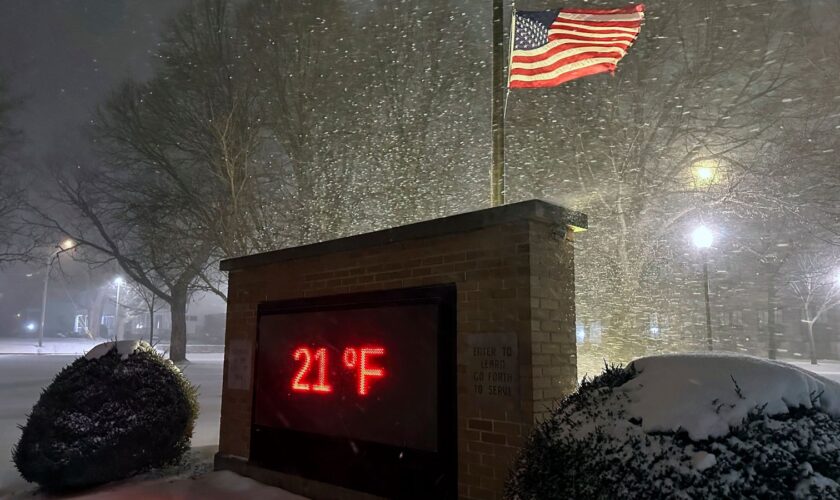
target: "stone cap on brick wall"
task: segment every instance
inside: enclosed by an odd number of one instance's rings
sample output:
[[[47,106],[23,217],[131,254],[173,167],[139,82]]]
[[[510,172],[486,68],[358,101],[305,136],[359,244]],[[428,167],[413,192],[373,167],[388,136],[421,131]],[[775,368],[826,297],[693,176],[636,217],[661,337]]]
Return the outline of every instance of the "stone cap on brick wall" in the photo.
[[[524,220],[534,220],[568,226],[578,230],[587,228],[587,216],[579,212],[568,210],[560,206],[541,200],[534,199],[450,216],[317,243],[246,256],[223,260],[220,265],[221,270],[228,271],[290,260],[378,246],[401,241],[426,238],[476,230],[491,226]]]

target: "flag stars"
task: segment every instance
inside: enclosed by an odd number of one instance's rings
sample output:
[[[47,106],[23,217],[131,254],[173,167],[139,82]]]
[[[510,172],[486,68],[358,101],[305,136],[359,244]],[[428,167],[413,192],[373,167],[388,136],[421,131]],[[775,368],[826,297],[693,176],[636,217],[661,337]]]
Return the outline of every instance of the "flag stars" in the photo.
[[[527,50],[539,47],[548,43],[548,35],[550,27],[557,15],[557,11],[542,11],[534,12],[518,11],[516,14],[516,22],[514,38],[514,50]]]

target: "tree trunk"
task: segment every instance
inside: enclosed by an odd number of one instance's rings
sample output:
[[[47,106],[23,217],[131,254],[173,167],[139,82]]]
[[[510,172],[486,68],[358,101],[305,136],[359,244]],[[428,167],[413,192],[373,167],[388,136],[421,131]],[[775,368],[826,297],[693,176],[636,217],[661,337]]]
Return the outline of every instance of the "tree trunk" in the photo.
[[[154,345],[153,339],[154,337],[154,331],[155,317],[154,313],[155,305],[155,298],[153,295],[148,304],[150,317],[149,320],[149,344]]]
[[[170,360],[174,362],[186,361],[186,317],[187,295],[187,287],[178,287],[172,289],[172,299],[170,303],[171,323],[170,350]]]
[[[776,309],[776,291],[772,277],[768,277],[767,300],[767,326],[766,324],[768,339],[768,359],[775,360],[777,356],[775,313]]]
[[[114,334],[117,340],[126,340],[125,335],[125,319],[122,318],[123,314],[122,308],[119,312],[120,312],[120,318],[115,318],[115,330]]]
[[[105,287],[99,287],[96,292],[96,294],[90,308],[87,323],[88,330],[91,338],[95,339],[100,337],[102,315],[105,299]]]
[[[813,331],[813,327],[814,321],[807,321],[808,329],[808,335],[811,364],[815,365],[818,364]]]

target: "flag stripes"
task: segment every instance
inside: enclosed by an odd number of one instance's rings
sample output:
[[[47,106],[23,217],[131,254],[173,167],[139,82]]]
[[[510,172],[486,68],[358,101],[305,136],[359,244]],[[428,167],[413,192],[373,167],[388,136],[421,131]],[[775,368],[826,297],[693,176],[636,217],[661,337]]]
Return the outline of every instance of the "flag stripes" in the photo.
[[[644,6],[640,4],[618,9],[566,9],[539,12],[515,11],[512,36],[513,40],[509,78],[509,88],[550,87],[577,78],[598,73],[614,71],[617,63],[626,53],[638,35],[644,15]]]

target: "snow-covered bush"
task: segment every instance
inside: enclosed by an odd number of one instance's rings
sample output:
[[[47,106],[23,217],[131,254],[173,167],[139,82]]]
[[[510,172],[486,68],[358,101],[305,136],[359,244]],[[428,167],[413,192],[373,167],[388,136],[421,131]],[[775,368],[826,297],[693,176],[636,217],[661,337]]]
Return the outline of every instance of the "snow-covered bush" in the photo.
[[[14,462],[23,477],[53,491],[81,488],[127,477],[147,469],[177,462],[188,448],[198,410],[196,391],[176,366],[164,358],[145,342],[122,341],[101,344],[63,369],[43,392],[28,418],[19,442],[13,451]]]
[[[516,463],[506,490],[509,499],[530,499],[572,498],[576,499],[739,498],[840,498],[840,385],[790,365],[741,356],[673,355],[638,359],[625,367],[608,367],[600,377],[582,383],[578,391],[558,403],[550,418],[536,426]]]

